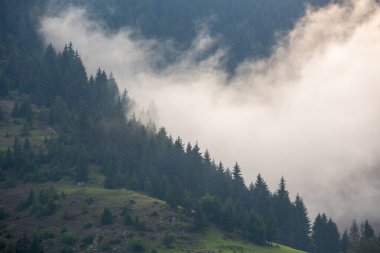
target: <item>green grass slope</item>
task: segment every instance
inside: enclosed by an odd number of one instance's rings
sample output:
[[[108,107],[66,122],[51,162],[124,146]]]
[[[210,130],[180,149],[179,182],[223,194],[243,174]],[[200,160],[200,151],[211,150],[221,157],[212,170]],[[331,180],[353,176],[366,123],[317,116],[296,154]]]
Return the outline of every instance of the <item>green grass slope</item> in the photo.
[[[150,252],[154,249],[161,253],[184,252],[192,253],[246,252],[269,253],[300,253],[302,252],[284,246],[260,247],[245,241],[233,234],[227,234],[212,225],[204,233],[195,232],[192,225],[192,218],[187,216],[180,209],[174,212],[165,202],[140,193],[128,190],[110,190],[95,186],[81,186],[66,182],[59,183],[25,184],[10,188],[1,188],[0,207],[6,215],[0,222],[0,242],[4,243],[19,238],[24,234],[30,237],[38,236],[42,238],[46,252],[72,252],[139,252],[135,246],[140,244],[144,246],[146,250],[141,252]],[[58,197],[55,201],[56,209],[51,213],[44,213],[44,206],[39,203],[39,192],[43,190],[47,192],[53,188]],[[20,211],[19,205],[28,198],[29,190],[34,188],[35,196],[34,204]],[[101,224],[101,215],[106,206],[111,211],[114,223],[106,225]],[[165,235],[169,232],[175,235],[175,240],[169,247],[165,246]],[[126,208],[132,220],[131,224],[124,224]],[[139,224],[144,224],[143,228],[135,223],[137,219]]]
[[[211,227],[207,232],[204,237],[200,239],[196,246],[200,249],[204,249],[206,253],[208,249],[216,252],[232,253],[237,252],[246,252],[269,253],[302,253],[302,251],[296,250],[282,245],[278,245],[271,247],[260,247],[246,241],[236,238],[226,237],[224,233],[215,227]]]

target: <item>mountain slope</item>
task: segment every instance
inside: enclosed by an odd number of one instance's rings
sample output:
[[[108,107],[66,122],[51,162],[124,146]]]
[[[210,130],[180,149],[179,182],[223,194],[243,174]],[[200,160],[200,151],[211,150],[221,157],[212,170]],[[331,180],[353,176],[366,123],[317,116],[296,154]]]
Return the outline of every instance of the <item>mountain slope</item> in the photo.
[[[29,235],[30,240],[34,237],[40,237],[46,252],[58,252],[64,249],[68,252],[69,250],[85,252],[124,252],[129,250],[139,252],[132,246],[140,241],[145,247],[147,252],[154,248],[161,252],[246,252],[269,253],[302,253],[284,246],[274,247],[260,247],[246,241],[237,235],[230,233],[224,233],[213,225],[202,233],[193,231],[192,218],[184,214],[182,208],[175,211],[168,206],[165,202],[134,191],[126,190],[109,190],[95,185],[81,186],[66,182],[59,183],[25,184],[10,188],[3,188],[0,198],[0,205],[6,216],[1,222],[1,233],[0,252],[2,252],[1,246],[18,238],[22,238],[23,234]],[[57,196],[55,210],[50,213],[43,213],[44,206],[39,205],[41,192],[48,193],[53,190]],[[102,213],[105,208],[109,208],[113,217],[112,224],[102,225]],[[22,204],[29,196],[31,188],[35,193],[35,198],[29,206],[21,208]],[[175,238],[168,248],[165,244],[165,235],[172,233]],[[132,217],[132,224],[125,224],[126,211]],[[136,220],[141,224],[146,228],[137,227]]]

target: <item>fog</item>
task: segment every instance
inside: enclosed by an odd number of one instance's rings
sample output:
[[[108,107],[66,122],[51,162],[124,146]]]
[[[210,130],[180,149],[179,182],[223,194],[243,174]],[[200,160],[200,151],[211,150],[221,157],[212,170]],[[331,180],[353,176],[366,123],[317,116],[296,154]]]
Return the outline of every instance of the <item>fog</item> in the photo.
[[[128,28],[112,34],[101,25],[89,20],[84,10],[69,8],[63,11],[57,16],[45,16],[41,21],[40,30],[47,44],[51,42],[58,50],[71,40],[78,50],[89,73],[95,73],[98,67],[113,73],[121,89],[126,88],[140,108],[152,108],[156,125],[163,126],[174,136],[181,136],[185,141],[198,142],[201,147],[209,149],[212,156],[230,167],[236,160],[240,164],[247,184],[254,180],[260,172],[274,191],[282,175],[286,178],[289,191],[294,195],[299,192],[306,203],[312,218],[319,212],[325,212],[343,226],[355,218],[361,220],[367,218],[373,223],[380,222],[380,172],[379,168],[380,138],[380,31],[380,9],[374,0],[354,0],[343,4],[336,4],[317,10],[311,8],[290,33],[280,40],[269,59],[246,61],[239,66],[236,74],[231,79],[221,66],[221,58],[228,54],[228,48],[222,48],[214,54],[199,62],[202,52],[213,46],[217,39],[209,36],[206,25],[200,28],[198,36],[189,50],[180,54],[180,59],[159,70],[154,67],[163,60],[166,51],[174,50],[170,41],[158,42],[132,36],[134,32]]]

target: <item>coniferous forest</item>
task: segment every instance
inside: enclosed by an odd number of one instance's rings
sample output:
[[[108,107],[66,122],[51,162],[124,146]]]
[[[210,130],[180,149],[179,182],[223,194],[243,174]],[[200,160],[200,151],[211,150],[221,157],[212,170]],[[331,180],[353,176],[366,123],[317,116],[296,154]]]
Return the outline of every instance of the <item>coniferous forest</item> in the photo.
[[[45,11],[47,0],[0,0],[0,95],[1,99],[0,124],[4,126],[13,126],[20,130],[17,135],[8,131],[0,131],[6,141],[1,141],[0,156],[0,183],[3,188],[17,188],[21,185],[51,183],[58,183],[64,180],[77,184],[91,184],[94,179],[90,176],[94,173],[103,178],[101,187],[108,189],[126,189],[142,193],[166,202],[173,212],[182,212],[191,219],[191,230],[199,234],[214,226],[226,233],[233,233],[254,244],[275,248],[279,244],[303,251],[317,253],[380,252],[380,239],[369,221],[354,221],[347,225],[348,230],[342,231],[328,214],[322,213],[315,218],[309,215],[301,195],[291,198],[286,186],[286,175],[278,175],[278,187],[274,192],[270,190],[264,178],[258,173],[255,183],[244,180],[238,161],[232,168],[225,167],[222,162],[216,162],[207,150],[202,153],[197,143],[184,143],[180,137],[172,137],[163,126],[157,130],[153,123],[144,124],[130,114],[132,102],[127,90],[120,90],[110,70],[99,69],[94,76],[87,73],[80,54],[69,40],[64,48],[54,48],[51,44],[45,47],[37,30],[38,16]],[[0,252],[46,252],[46,240],[35,234],[27,234],[20,237],[8,235],[6,226],[1,225],[12,212],[3,201],[0,205]],[[160,24],[160,29],[153,29],[154,20],[153,1],[138,1],[118,1],[122,4],[132,6],[130,20],[123,20],[121,16],[109,16],[107,21],[119,26],[139,21],[143,22],[145,36],[162,36],[173,31]],[[52,215],[59,207],[58,203],[64,196],[52,189],[44,191],[30,191],[28,196],[17,205],[18,211],[30,208],[41,217]],[[228,63],[228,68],[233,69],[236,62],[253,55],[266,55],[274,39],[272,35],[273,28],[258,27],[256,31],[258,50],[247,53],[243,47],[237,47]],[[278,3],[278,13],[287,13],[286,22],[279,16],[270,26],[276,27],[280,22],[284,31],[291,28],[292,22],[302,15],[303,0],[288,4]],[[184,1],[184,5],[193,7],[194,12],[187,15],[207,15],[196,11],[203,5],[216,5],[215,1]],[[136,229],[149,234],[142,222],[129,216],[126,208],[123,215],[125,224],[135,224]],[[114,223],[112,212],[106,207],[100,218],[102,226]],[[188,25],[185,21],[173,29],[182,44],[187,42],[189,34],[177,32]],[[276,5],[275,1],[237,1],[243,6],[259,2],[268,6]],[[96,1],[92,8],[102,8],[109,1]],[[174,238],[170,233],[165,235],[164,243],[171,244]],[[45,134],[38,139],[34,133],[41,128]],[[175,0],[165,3],[173,8],[179,8]],[[142,252],[137,241],[131,251]],[[216,29],[225,27],[223,19]],[[233,23],[229,28],[228,33],[233,34]],[[66,242],[70,243],[70,237],[66,235]],[[282,8],[293,12],[281,12]],[[207,13],[208,8],[204,7],[203,12]],[[152,11],[144,13],[144,8]],[[143,9],[140,14],[136,9]],[[315,4],[326,4],[321,1]],[[103,249],[106,253],[112,250]]]

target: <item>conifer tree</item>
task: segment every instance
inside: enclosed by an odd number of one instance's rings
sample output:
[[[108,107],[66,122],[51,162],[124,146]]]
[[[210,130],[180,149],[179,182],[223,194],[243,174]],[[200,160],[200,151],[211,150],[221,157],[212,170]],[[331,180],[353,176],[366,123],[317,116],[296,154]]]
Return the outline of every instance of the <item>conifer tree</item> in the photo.
[[[326,253],[339,253],[340,249],[340,235],[336,224],[331,218],[328,220],[327,227],[327,231],[326,235],[327,241],[327,246]]]
[[[248,240],[249,240],[254,243],[259,245],[263,245],[266,244],[267,238],[265,225],[261,218],[254,213],[250,213],[248,217],[248,219],[245,223],[245,228],[247,235]]]
[[[337,226],[331,219],[327,219],[327,217],[324,213],[321,215],[319,213],[314,222],[312,232],[312,253],[339,253],[341,249],[341,244],[340,237]]]
[[[236,183],[236,184],[241,186],[244,185],[244,179],[242,177],[241,171],[240,167],[237,162],[236,162],[233,168],[233,173],[232,171],[233,178]]]
[[[267,220],[271,207],[271,194],[269,190],[268,186],[265,181],[261,176],[262,175],[258,174],[256,181],[254,185],[250,186],[250,191],[253,209],[257,212],[257,214],[264,218],[264,220]]]
[[[347,230],[345,230],[342,236],[341,241],[341,248],[340,248],[342,253],[347,253],[349,249],[349,238]]]
[[[315,219],[312,230],[312,252],[315,253],[325,253],[326,244],[325,237],[327,221],[327,218],[325,214],[318,214],[316,218]]]
[[[279,230],[279,242],[288,245],[292,245],[294,241],[294,234],[292,230],[292,226],[291,225],[293,220],[292,213],[292,205],[290,200],[288,191],[286,190],[286,186],[285,179],[282,177],[278,188],[274,196],[274,203],[275,215],[277,222]]]
[[[359,242],[360,238],[360,234],[358,225],[355,219],[354,219],[350,228],[349,234],[350,244],[350,249],[354,249],[357,245]]]
[[[362,224],[362,237],[366,239],[373,238],[375,237],[375,233],[373,228],[372,227],[369,223],[368,220],[365,220],[364,224]]]
[[[294,223],[295,228],[295,242],[294,246],[298,249],[305,250],[303,251],[308,251],[310,248],[310,221],[308,217],[307,211],[305,207],[301,197],[297,194],[295,202],[294,201],[295,215],[294,213],[295,219],[294,218],[295,224]]]
[[[229,231],[233,231],[235,223],[234,220],[234,210],[232,204],[233,203],[225,203],[222,209],[222,219],[221,217],[222,222],[222,226],[225,230]]]

